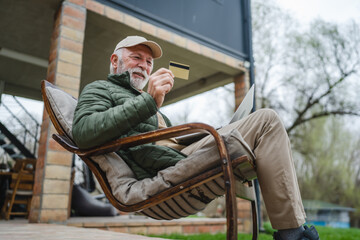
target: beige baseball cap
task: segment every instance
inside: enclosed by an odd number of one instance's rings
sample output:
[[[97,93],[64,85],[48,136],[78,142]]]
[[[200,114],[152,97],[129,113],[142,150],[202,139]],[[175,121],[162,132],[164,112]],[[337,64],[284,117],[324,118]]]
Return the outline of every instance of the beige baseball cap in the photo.
[[[130,47],[135,46],[141,44],[148,46],[151,50],[152,51],[152,55],[154,59],[159,58],[162,56],[162,50],[160,46],[156,42],[147,40],[146,38],[139,36],[128,36],[117,44],[114,50],[114,52],[119,49],[122,48]]]

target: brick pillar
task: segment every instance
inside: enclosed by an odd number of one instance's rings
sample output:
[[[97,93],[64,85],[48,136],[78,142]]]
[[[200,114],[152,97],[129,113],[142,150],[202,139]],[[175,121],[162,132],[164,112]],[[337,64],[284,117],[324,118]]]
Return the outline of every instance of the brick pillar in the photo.
[[[234,77],[235,91],[235,111],[237,108],[241,103],[247,92],[249,88],[249,81],[248,72],[244,72],[246,73],[242,73]]]
[[[238,218],[241,219],[242,226],[243,227],[239,229],[239,231],[244,232],[251,232],[251,223],[252,219],[251,212],[251,204],[249,201],[237,198],[237,200]],[[234,77],[235,91],[235,110],[240,105],[246,94],[249,88],[249,77],[248,72],[246,72]]]
[[[68,214],[72,157],[74,157],[59,145],[52,139],[51,135],[56,132],[51,122],[47,113],[44,108],[43,122],[41,128],[41,132],[36,170],[34,192],[29,219],[31,223],[63,222],[67,220]],[[78,97],[80,81],[83,46],[86,18],[86,9],[70,0],[64,1],[55,16],[55,20],[51,42],[47,80],[51,82],[75,97]]]

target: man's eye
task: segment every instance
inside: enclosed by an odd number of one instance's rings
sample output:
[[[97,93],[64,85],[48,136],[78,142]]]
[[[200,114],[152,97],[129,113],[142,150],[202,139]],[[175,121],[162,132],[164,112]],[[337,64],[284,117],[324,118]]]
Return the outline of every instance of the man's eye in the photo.
[[[152,62],[151,61],[147,61],[147,64],[151,66],[152,64]]]

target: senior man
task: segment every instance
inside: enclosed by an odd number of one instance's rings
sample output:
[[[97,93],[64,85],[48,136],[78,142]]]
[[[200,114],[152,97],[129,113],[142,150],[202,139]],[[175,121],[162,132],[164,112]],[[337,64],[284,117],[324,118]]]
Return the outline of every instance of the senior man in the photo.
[[[158,111],[162,104],[167,93],[171,91],[174,84],[174,75],[170,70],[163,68],[159,69],[152,74],[153,66],[153,59],[160,58],[162,54],[161,47],[156,43],[139,36],[129,36],[118,43],[110,59],[110,73],[106,80],[98,80],[87,85],[80,95],[73,122],[73,136],[75,141],[80,148],[90,148],[116,139],[171,126],[169,119]],[[237,129],[256,157],[257,173],[260,186],[269,217],[273,227],[279,231],[274,234],[274,239],[319,239],[315,228],[304,228],[305,216],[291,153],[289,139],[280,119],[273,110],[259,110],[244,119],[224,127],[222,131],[230,129]],[[178,145],[174,138],[150,144],[142,145],[118,152],[133,171],[138,179],[150,178],[155,176],[159,171],[175,164],[203,147],[204,141],[195,142],[189,146]],[[147,92],[142,90],[148,82]]]

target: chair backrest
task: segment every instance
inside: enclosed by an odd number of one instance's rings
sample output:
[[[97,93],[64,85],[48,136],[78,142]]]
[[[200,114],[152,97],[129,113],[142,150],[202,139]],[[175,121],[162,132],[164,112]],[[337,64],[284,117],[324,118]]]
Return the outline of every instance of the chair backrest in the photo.
[[[70,140],[72,141],[72,122],[77,102],[77,100],[69,94],[59,89],[55,86],[47,81],[42,81],[42,94],[44,102],[45,107],[54,126],[60,135],[66,136]]]
[[[72,123],[75,110],[77,103],[77,99],[65,92],[59,89],[48,81],[43,80],[41,84],[41,89],[45,108],[54,126],[57,131],[63,138],[68,144],[72,144],[73,149],[76,150],[77,148],[72,139]],[[88,158],[81,158],[87,164],[90,169],[95,175],[97,179],[102,187],[104,192],[109,200],[115,207],[119,208],[119,203],[115,197],[113,196],[109,182],[107,180],[106,174],[100,167],[97,163]]]

